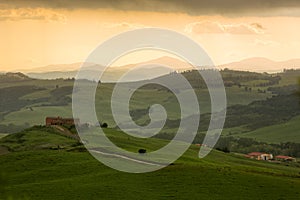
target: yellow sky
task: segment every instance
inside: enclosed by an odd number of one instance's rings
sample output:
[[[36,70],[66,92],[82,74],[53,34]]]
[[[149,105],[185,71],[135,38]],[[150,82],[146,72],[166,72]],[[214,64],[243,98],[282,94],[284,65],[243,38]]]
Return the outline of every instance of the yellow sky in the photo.
[[[105,9],[96,9],[92,10],[79,9],[71,10],[36,8],[21,8],[8,11],[0,11],[0,52],[1,56],[0,65],[0,71],[6,71],[18,69],[26,69],[53,64],[64,64],[84,61],[92,50],[98,45],[112,36],[121,32],[146,27],[156,27],[172,29],[184,34],[198,42],[208,53],[216,64],[226,63],[252,57],[264,57],[275,60],[285,60],[293,58],[300,58],[300,18],[275,16],[271,17],[256,17],[252,16],[240,17],[208,16],[193,16],[182,13],[166,13],[138,11],[121,11]],[[154,53],[150,55],[142,54],[138,57],[123,60],[124,64],[133,63],[158,57],[163,54]]]

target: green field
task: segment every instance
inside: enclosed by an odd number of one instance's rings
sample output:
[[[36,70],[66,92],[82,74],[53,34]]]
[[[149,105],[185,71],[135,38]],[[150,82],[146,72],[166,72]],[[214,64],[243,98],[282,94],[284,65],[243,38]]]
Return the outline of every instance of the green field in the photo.
[[[24,95],[19,100],[32,101],[34,102],[25,106],[15,111],[11,111],[7,114],[6,114],[2,120],[0,118],[0,124],[7,125],[9,124],[22,125],[27,122],[30,126],[44,124],[45,117],[50,116],[72,117],[71,103],[63,105],[44,106],[50,102],[42,100],[46,98],[52,97],[50,93],[55,89],[55,81],[46,81],[36,80],[36,84],[33,80],[26,84],[34,84],[35,85],[40,84],[40,86],[46,88],[45,90],[38,91]],[[168,113],[168,119],[179,119],[180,112],[176,98],[172,93],[158,90],[152,90],[140,88],[132,97],[130,103],[130,109],[134,111],[138,109],[146,109],[150,106],[156,103],[164,106]],[[113,127],[115,123],[112,117],[110,106],[111,99],[110,99],[114,84],[102,84],[98,89],[96,95],[96,108],[98,116],[101,121],[103,120]],[[243,88],[233,87],[226,88],[228,106],[239,104],[245,105],[257,100],[264,100],[272,95],[269,93],[258,93],[257,91],[245,92]],[[198,96],[201,113],[210,113],[210,97],[207,89],[198,89],[194,91]],[[56,83],[60,88],[72,86],[73,82],[64,81]],[[144,123],[148,118],[148,114],[139,117],[136,123]],[[71,97],[71,89],[65,96]],[[182,92],[180,95],[184,96],[186,92]],[[38,103],[33,100],[41,99]],[[14,83],[15,87],[18,87],[17,83]],[[125,86],[124,88],[125,92],[127,89]],[[190,111],[194,111],[192,107]]]
[[[300,143],[300,131],[299,133],[300,127],[300,117],[298,116],[289,121],[285,123],[264,127],[250,132],[235,134],[231,135],[233,136],[242,137],[246,137],[256,139],[256,140],[270,143],[274,143],[287,142],[291,141],[296,143]]]
[[[33,105],[32,110],[31,110],[27,108],[24,108],[18,111],[8,114],[2,122],[2,124],[8,124],[12,123],[18,125],[24,124],[24,122],[28,122],[31,126],[36,125],[44,125],[45,123],[45,118],[49,116],[53,116],[55,117],[59,116],[64,117],[71,117],[72,115],[71,105],[67,105],[69,106],[54,106],[34,107]]]
[[[78,151],[75,140],[67,138],[50,129],[37,127],[0,140],[0,145],[9,147],[13,152],[0,156],[0,191],[1,199],[298,199],[300,192],[300,169],[296,164],[278,164],[252,160],[234,153],[228,154],[216,151],[211,152],[209,156],[203,159],[197,158],[199,147],[192,145],[188,151],[175,163],[161,170],[144,174],[130,174],[116,171],[105,166],[93,158],[89,153]],[[143,143],[138,143],[139,139],[129,142],[122,133],[108,129],[107,134],[116,144],[132,151],[141,146],[156,148],[165,145],[167,141],[154,139],[148,139]],[[48,150],[58,145],[65,148],[58,150]]]
[[[0,133],[0,139],[6,136],[8,134],[2,133]]]
[[[298,84],[299,82],[300,75],[300,71],[298,70],[290,70],[285,73],[281,73],[279,74],[281,77],[280,85],[282,86],[285,85]]]

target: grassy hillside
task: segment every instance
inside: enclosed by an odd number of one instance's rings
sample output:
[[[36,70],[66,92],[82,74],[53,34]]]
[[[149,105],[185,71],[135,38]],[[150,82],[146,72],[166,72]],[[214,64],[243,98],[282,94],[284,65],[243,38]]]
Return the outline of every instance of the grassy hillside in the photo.
[[[45,118],[48,116],[53,116],[70,117],[72,116],[72,112],[71,105],[69,104],[65,106],[38,106],[36,107],[32,106],[31,109],[27,108],[23,108],[16,112],[13,112],[7,115],[2,122],[2,124],[7,125],[11,124],[20,125],[24,124],[24,122],[28,122],[29,126],[36,125],[44,125],[45,123]]]
[[[41,128],[34,128],[23,132],[14,137],[9,136],[0,140],[0,145],[6,145],[15,151],[0,157],[0,191],[1,199],[168,199],[290,199],[297,199],[300,193],[298,189],[300,185],[300,168],[295,165],[289,166],[247,159],[242,156],[214,151],[204,159],[197,159],[199,147],[192,145],[188,151],[173,165],[158,171],[144,174],[131,174],[119,172],[109,168],[98,162],[88,152],[78,152],[72,146],[74,140],[60,135],[51,129]],[[124,140],[123,134],[114,130],[108,130],[108,134],[116,144],[132,150],[142,145],[136,141],[128,142]],[[148,139],[146,143],[149,147],[156,148],[166,143],[166,141],[154,139]],[[58,144],[68,147],[64,150],[50,150],[51,145],[56,146]],[[47,145],[43,146],[45,141]]]
[[[47,127],[42,127],[36,126],[14,134],[10,134],[0,140],[0,146],[7,148],[10,152],[14,152],[30,150],[52,149],[61,149],[73,147],[80,145],[78,141],[74,139],[64,136],[60,132],[53,128]]]
[[[257,140],[271,143],[275,143],[286,142],[291,141],[296,143],[300,143],[300,131],[299,133],[300,127],[300,117],[298,116],[285,123],[264,127],[250,132],[238,134],[234,134],[233,136],[244,137],[252,138]]]
[[[299,76],[299,70],[287,71],[274,75],[249,72],[226,70],[221,71],[226,87],[228,109],[224,135],[239,134],[276,124],[282,124],[299,114],[298,109],[299,97],[291,97],[291,93],[297,90],[297,86],[292,84],[296,84]],[[2,75],[0,78],[1,83],[0,88],[0,93],[5,95],[0,96],[0,131],[2,133],[11,133],[19,131],[34,125],[43,125],[46,116],[53,116],[72,117],[71,99],[73,82],[73,79],[65,80],[61,79],[55,80],[39,80],[31,79],[21,74],[14,75],[10,74],[9,76]],[[165,88],[160,87],[156,85],[148,85],[135,92],[130,101],[130,113],[135,122],[142,125],[147,124],[149,120],[148,107],[154,104],[161,104],[166,108],[171,124],[176,125],[179,117],[180,111],[177,100],[173,94]],[[103,83],[99,85],[96,95],[96,108],[99,121],[108,123],[109,127],[114,127],[115,123],[111,113],[111,94],[115,85],[111,83]],[[208,91],[199,75],[193,71],[187,71],[182,73],[192,84],[198,97],[201,113],[210,113],[210,99]],[[203,132],[211,116],[208,115],[203,117],[204,121],[199,131]],[[298,141],[299,135],[296,133],[282,141]],[[164,133],[172,134],[177,126],[165,128]],[[263,140],[269,138],[258,137],[253,131],[246,136]],[[158,78],[164,78],[172,80],[178,76],[175,74]],[[184,97],[187,91],[186,89],[178,94]],[[124,85],[124,92],[130,89]],[[278,139],[270,140],[276,142],[280,140],[279,136]],[[253,132],[254,136],[250,136]]]
[[[288,85],[297,84],[299,80],[300,76],[300,71],[299,69],[295,70],[291,69],[292,70],[287,70],[281,73],[279,73],[279,76],[281,76],[280,85]]]
[[[6,95],[0,96],[0,102],[2,102],[0,108],[0,132],[4,132],[12,129],[11,133],[33,125],[43,124],[46,116],[57,116],[72,117],[71,102],[73,80],[38,80],[26,78],[15,80],[3,75],[0,87],[0,93]],[[158,87],[142,87],[133,96],[130,102],[130,107],[133,111],[141,109],[146,109],[154,103],[162,104],[167,109],[169,118],[174,119],[178,118],[179,109],[177,101],[175,97],[172,93]],[[234,86],[226,87],[228,106],[239,104],[245,105],[257,100],[263,100],[273,95],[269,92],[263,93],[253,89],[250,91],[246,91],[244,86],[240,87],[233,85]],[[104,120],[111,126],[115,126],[110,109],[110,99],[114,84],[108,83],[103,83],[98,88],[96,96],[96,109],[100,120]],[[202,113],[210,112],[210,99],[208,91],[201,82],[197,81],[199,77],[192,76],[193,72],[189,72],[184,74],[195,86],[195,91],[198,97]],[[248,81],[253,79],[257,81],[268,78],[268,76],[262,75],[255,73],[244,73],[232,71],[227,71],[226,76],[229,81],[231,77],[234,81],[242,81],[239,76],[247,77],[244,79]],[[146,112],[144,115],[138,115],[138,122],[143,123],[149,118]],[[8,126],[19,126],[13,128],[1,127],[1,125]],[[184,90],[180,95],[185,95]],[[124,86],[124,90],[129,89]]]

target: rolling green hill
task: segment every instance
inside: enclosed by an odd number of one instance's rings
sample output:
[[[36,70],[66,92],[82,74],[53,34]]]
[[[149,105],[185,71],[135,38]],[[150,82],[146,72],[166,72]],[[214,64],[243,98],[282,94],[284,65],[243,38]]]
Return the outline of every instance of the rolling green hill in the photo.
[[[0,146],[5,147],[8,151],[13,152],[32,150],[52,149],[57,149],[57,148],[61,149],[79,146],[81,144],[76,140],[61,134],[60,132],[53,128],[36,126],[14,134],[10,134],[0,140]]]
[[[8,76],[2,75],[0,78],[1,83],[0,88],[0,93],[5,95],[0,95],[0,132],[16,132],[28,127],[35,125],[43,125],[45,117],[50,116],[72,117],[71,103],[72,87],[75,80],[69,79],[65,80],[61,79],[55,80],[40,80],[25,78],[18,73],[16,77],[9,74]],[[133,111],[146,108],[154,103],[159,103],[166,107],[170,119],[178,119],[178,105],[175,96],[171,93],[158,87],[151,87],[147,86],[139,89],[133,96],[130,102],[130,107]],[[269,92],[260,92],[254,89],[250,92],[245,90],[244,86],[231,85],[226,87],[228,106],[239,104],[245,105],[257,100],[263,100],[273,95]],[[110,83],[101,83],[96,94],[96,108],[99,118],[106,121],[109,125],[113,127],[115,123],[112,117],[110,109],[110,99],[114,84]],[[200,76],[194,76],[192,72],[183,73],[195,88],[195,91],[198,97],[202,113],[210,112],[210,99],[208,91],[200,80]],[[262,75],[255,73],[246,72],[226,71],[224,75],[227,81],[234,80],[236,85],[240,81],[248,81],[253,79],[257,81],[261,79],[268,80],[271,76]],[[148,118],[148,114],[139,117],[137,123],[144,123]],[[183,91],[181,95],[186,94]]]
[[[77,141],[59,134],[52,128],[35,127],[25,131],[0,139],[0,146],[7,146],[11,152],[0,156],[0,191],[1,199],[168,199],[291,199],[299,198],[300,176],[300,169],[297,164],[278,164],[248,159],[238,154],[227,154],[213,150],[210,155],[203,159],[197,158],[199,147],[192,145],[188,151],[175,163],[161,170],[144,174],[130,174],[116,171],[105,166],[96,160],[87,152],[78,150]],[[122,133],[108,128],[107,134],[116,144],[130,150],[135,150],[142,145],[148,148],[156,148],[165,145],[167,141],[151,138],[140,144],[138,139],[128,143],[127,138]],[[57,149],[57,144],[65,148]]]
[[[237,71],[225,69],[221,73],[225,83],[227,96],[228,110],[224,134],[241,134],[261,128],[278,124],[283,124],[292,118],[298,115],[298,107],[295,106],[299,101],[298,97],[292,97],[291,93],[294,93],[297,89],[296,84],[300,75],[300,70],[287,70],[281,73],[275,74],[260,73]],[[19,73],[16,74],[10,73],[7,75],[1,75],[0,80],[0,93],[5,95],[0,95],[0,133],[14,133],[34,125],[43,125],[46,116],[53,116],[72,117],[71,98],[74,79],[41,80],[31,79]],[[135,122],[142,125],[147,124],[149,120],[148,107],[154,104],[161,104],[166,108],[168,115],[168,119],[176,126],[179,119],[180,111],[177,100],[173,94],[165,88],[154,85],[147,85],[140,88],[135,92],[130,101],[130,113]],[[97,89],[96,98],[96,109],[99,120],[108,123],[110,127],[114,127],[115,123],[111,113],[110,105],[111,101],[111,95],[114,87],[114,83],[101,83]],[[208,91],[199,74],[194,71],[186,71],[181,73],[190,81],[198,97],[201,113],[207,115],[201,118],[205,120],[203,124],[208,124],[210,108],[210,99]],[[172,79],[176,78],[177,74],[170,74],[157,79]],[[286,137],[290,142],[298,141],[298,134],[293,134],[297,139],[290,137]],[[169,133],[174,132],[174,127],[166,127],[165,133]],[[187,91],[183,90],[179,95],[184,96]],[[124,83],[124,91],[129,90]],[[256,136],[252,138],[263,139],[252,133]],[[251,137],[252,132],[246,135]],[[200,131],[204,131],[204,125]]]
[[[300,131],[299,133],[300,127],[300,116],[298,116],[285,123],[269,126],[264,127],[256,130],[244,133],[239,134],[235,134],[232,136],[242,137],[246,137],[255,139],[259,141],[267,142],[272,143],[289,142],[291,141],[296,143],[300,143]]]

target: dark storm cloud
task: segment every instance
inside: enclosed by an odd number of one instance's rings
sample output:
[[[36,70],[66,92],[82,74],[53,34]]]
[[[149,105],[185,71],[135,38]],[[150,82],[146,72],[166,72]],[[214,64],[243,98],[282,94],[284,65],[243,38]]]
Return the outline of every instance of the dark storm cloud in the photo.
[[[181,12],[193,15],[210,14],[233,14],[252,13],[264,15],[269,11],[275,10],[279,8],[295,8],[300,7],[300,0],[74,0],[70,1],[64,0],[0,0],[0,9],[4,7],[16,8],[31,7],[61,8],[66,9],[73,9],[84,8],[89,9],[106,8],[110,8],[118,10],[147,11],[170,12]],[[295,13],[288,12],[287,15],[294,15]]]

